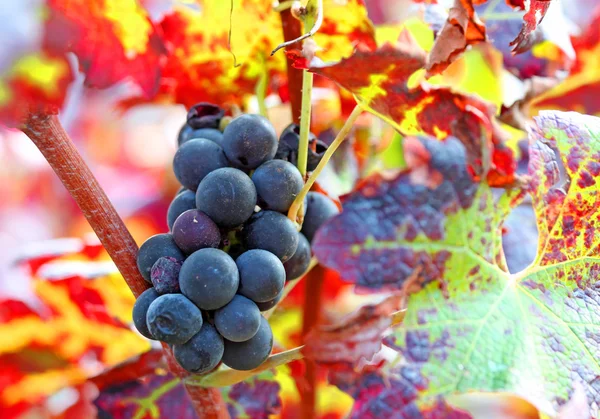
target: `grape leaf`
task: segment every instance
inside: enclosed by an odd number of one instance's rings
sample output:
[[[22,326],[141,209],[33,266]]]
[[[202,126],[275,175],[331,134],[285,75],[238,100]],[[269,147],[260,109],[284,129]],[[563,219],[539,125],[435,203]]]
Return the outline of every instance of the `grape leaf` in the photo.
[[[385,373],[377,367],[367,367],[359,373],[351,369],[329,371],[329,381],[351,396],[355,401],[349,419],[373,419],[385,417],[390,418],[394,417],[405,418],[419,417],[425,419],[445,418],[452,419],[467,419],[471,418],[470,414],[448,406],[441,398],[429,408],[421,410],[417,404],[420,390],[426,386],[426,381],[417,374],[412,374],[409,369],[404,369],[402,374],[393,374]]]
[[[519,190],[507,191],[497,199],[489,185],[471,180],[466,169],[464,147],[453,138],[440,143],[425,139],[420,142],[431,154],[427,173],[409,170],[389,181],[378,176],[367,180],[359,189],[344,200],[344,212],[327,222],[317,234],[313,242],[315,254],[321,263],[340,270],[347,280],[373,287],[385,285],[403,286],[410,272],[419,267],[422,272],[409,297],[406,318],[385,343],[398,351],[403,361],[398,373],[406,369],[424,379],[425,385],[419,389],[419,406],[423,409],[436,403],[440,397],[472,391],[503,391],[513,393],[531,402],[544,413],[552,414],[570,398],[576,382],[583,383],[591,409],[596,409],[600,400],[598,352],[600,320],[598,288],[600,271],[599,242],[595,227],[599,219],[600,151],[600,119],[574,113],[544,112],[537,119],[531,134],[529,173],[531,180],[530,191],[540,236],[536,261],[524,271],[512,275],[507,272],[501,248],[501,225],[506,215],[523,194]],[[436,174],[438,180],[431,186],[431,177]]]
[[[95,401],[100,417],[119,419],[132,418],[137,417],[142,418],[149,417],[153,418],[168,417],[174,417],[184,419],[197,419],[196,414],[181,381],[170,373],[153,374],[140,379],[117,384],[102,390],[99,396]]]
[[[44,43],[53,51],[60,53],[71,51],[78,57],[80,69],[86,74],[85,84],[94,87],[105,88],[125,79],[130,79],[140,87],[145,98],[153,97],[158,89],[161,73],[161,62],[166,52],[160,34],[150,19],[145,9],[135,0],[109,0],[91,3],[85,0],[48,0],[49,18],[46,24]]]
[[[266,371],[249,379],[233,386],[222,388],[222,394],[226,403],[227,403],[228,411],[232,419],[252,418],[255,419],[268,419],[271,415],[275,415],[279,414],[282,404],[281,399],[279,394],[280,386],[275,380],[273,371]]]
[[[448,17],[444,25],[436,37],[436,39],[427,59],[426,69],[429,75],[438,74],[442,72],[465,51],[468,47],[487,40],[486,29],[485,25],[479,20],[475,11],[474,5],[486,2],[488,0],[455,0],[453,6],[449,11]]]
[[[320,325],[310,331],[304,339],[305,346],[302,351],[305,357],[319,363],[327,364],[346,363],[356,363],[363,359],[370,361],[375,354],[381,349],[381,334],[392,325],[392,314],[401,308],[401,295],[393,295],[375,305],[366,305],[341,320],[338,324],[330,325]]]
[[[425,53],[408,34],[404,33],[403,41],[394,46],[386,44],[373,51],[356,51],[351,57],[334,64],[325,66],[312,64],[311,71],[329,78],[354,94],[357,102],[367,110],[382,118],[404,135],[427,134],[441,138],[453,135],[462,140],[469,149],[469,163],[474,173],[479,177],[486,173],[486,158],[481,153],[482,129],[492,133],[494,146],[491,151],[491,165],[488,177],[489,182],[498,186],[514,183],[515,162],[512,157],[512,152],[505,146],[494,128],[490,127],[493,116],[493,106],[475,97],[454,92],[449,88],[432,86],[422,81],[415,86],[409,85],[409,77],[425,66]]]
[[[523,18],[523,24],[520,32],[514,40],[510,44],[513,48],[513,53],[518,54],[529,50],[533,45],[532,34],[536,29],[543,19],[550,5],[552,0],[530,0],[526,2],[522,0],[507,0],[507,3],[513,7],[521,9],[525,9],[526,4],[528,8]]]

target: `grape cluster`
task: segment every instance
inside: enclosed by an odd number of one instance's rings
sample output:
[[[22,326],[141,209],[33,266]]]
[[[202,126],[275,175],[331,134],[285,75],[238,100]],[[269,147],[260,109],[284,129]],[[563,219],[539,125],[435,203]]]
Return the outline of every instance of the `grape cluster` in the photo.
[[[142,276],[154,286],[138,297],[133,310],[134,325],[142,335],[171,345],[176,360],[186,370],[195,373],[207,373],[222,363],[236,370],[253,370],[264,362],[271,353],[273,341],[272,329],[261,313],[274,307],[282,297],[285,283],[299,278],[308,268],[311,256],[310,242],[317,228],[328,218],[338,212],[337,206],[326,195],[310,192],[307,197],[305,219],[301,232],[297,231],[293,222],[287,218],[287,212],[304,185],[302,175],[289,160],[290,141],[281,144],[270,121],[259,115],[243,114],[229,121],[223,119],[224,113],[217,106],[203,103],[193,107],[188,114],[188,120],[179,133],[179,147],[174,157],[173,168],[175,175],[183,187],[172,201],[167,214],[167,223],[171,232],[150,237],[140,248],[137,263]],[[288,136],[297,131],[292,124],[282,135]]]

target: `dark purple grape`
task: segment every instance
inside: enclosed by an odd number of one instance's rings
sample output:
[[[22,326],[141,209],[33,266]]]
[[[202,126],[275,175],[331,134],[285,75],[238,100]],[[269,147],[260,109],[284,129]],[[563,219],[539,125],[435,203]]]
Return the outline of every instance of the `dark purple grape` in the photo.
[[[252,180],[256,188],[258,199],[258,203],[261,208],[286,213],[303,187],[304,183],[302,176],[296,167],[290,163],[282,160],[272,160],[264,163],[255,170],[252,176]]]
[[[251,370],[258,367],[267,359],[271,352],[273,345],[273,335],[271,329],[267,320],[261,317],[261,322],[259,330],[251,339],[244,342],[232,342],[225,339],[225,346],[222,360],[224,364],[233,369],[238,370]]]
[[[192,209],[185,212],[178,217],[174,224],[172,233],[177,246],[185,253],[190,254],[202,248],[217,248],[221,241],[221,235],[218,226],[211,220],[209,216],[199,210]]]
[[[286,274],[286,281],[294,280],[302,276],[303,274],[309,268],[311,257],[311,249],[310,244],[306,238],[302,233],[298,233],[299,238],[297,250],[291,258],[283,264]]]
[[[184,262],[180,272],[179,280],[181,292],[203,310],[215,310],[224,306],[231,301],[237,291],[239,284],[239,275],[237,267],[232,258],[220,249],[205,248],[197,251],[190,255]]]
[[[275,157],[275,159],[285,160],[297,167],[298,161],[298,153],[300,133],[300,129],[299,125],[293,123],[286,127],[280,136],[278,147]],[[309,133],[309,146],[307,160],[307,171],[313,171],[317,167],[328,147],[325,143],[318,139],[313,133]],[[312,151],[314,147],[317,151]]]
[[[161,341],[171,344],[182,344],[186,342],[201,329],[203,322],[201,311],[189,300],[184,296],[180,294],[164,294],[155,299],[149,306],[147,314],[147,322],[148,328],[152,336]]]
[[[151,280],[155,289],[158,294],[180,293],[179,281],[178,279],[182,263],[176,259],[171,257],[161,257],[156,261],[151,270]]]
[[[218,129],[210,128],[206,128],[194,129],[188,126],[190,125],[185,125],[180,132],[178,138],[178,145],[180,146],[188,141],[201,138],[210,140],[219,145],[221,145],[223,135]]]
[[[191,190],[196,190],[199,184],[208,174],[217,169],[227,167],[229,163],[221,147],[212,141],[202,138],[188,140],[178,149],[174,157],[173,164],[173,168],[175,176],[182,185]]]
[[[225,113],[223,109],[217,105],[206,102],[201,102],[192,106],[187,113],[187,119],[186,123],[194,129],[207,128],[218,128],[219,124]]]
[[[312,240],[319,227],[330,218],[339,213],[339,210],[337,206],[330,198],[323,194],[315,192],[309,192],[307,195],[307,207],[301,232],[302,232],[310,243]]]
[[[239,256],[236,261],[240,278],[238,293],[247,297],[256,302],[266,302],[275,298],[283,289],[285,282],[285,270],[281,261],[272,253],[265,250],[254,249],[246,252]]]
[[[200,184],[196,193],[196,204],[197,208],[205,213],[218,225],[225,228],[238,226],[245,222],[253,214],[257,199],[256,190],[252,181],[245,173],[237,169],[231,168],[221,168],[207,175]]]
[[[275,130],[269,121],[265,118],[259,115],[247,114],[242,114],[231,121],[224,130],[222,144],[226,155],[229,160],[234,166],[248,170],[254,169],[266,161],[273,159],[277,150],[278,141]]]
[[[204,323],[200,331],[188,341],[182,345],[173,345],[173,355],[182,368],[190,372],[200,374],[207,373],[217,367],[221,360],[224,350],[224,342],[222,337],[213,326],[208,323]]]
[[[180,146],[186,142],[193,139],[202,138],[210,140],[221,146],[222,134],[218,129],[212,128],[205,128],[195,129],[186,124],[179,130],[178,139],[178,146]]]
[[[254,214],[246,224],[242,232],[242,236],[244,244],[248,249],[261,249],[266,250],[276,255],[283,263],[292,257],[296,250],[298,245],[298,233],[293,223],[284,215],[277,212],[264,210]]]
[[[158,234],[151,237],[144,242],[140,248],[137,257],[137,265],[143,277],[151,284],[151,269],[155,262],[161,257],[172,257],[179,261],[183,261],[185,257],[181,250],[177,246],[171,234]]]
[[[148,309],[152,302],[157,299],[159,295],[154,288],[149,288],[142,293],[137,299],[133,307],[133,312],[132,316],[134,324],[139,333],[145,337],[149,339],[155,339],[150,332],[147,325],[147,315]]]
[[[167,214],[167,223],[170,230],[172,230],[173,225],[176,219],[184,212],[188,210],[196,208],[195,192],[191,191],[185,188],[183,191],[177,194],[171,203],[168,209]]]
[[[256,303],[257,306],[261,312],[267,311],[271,309],[277,305],[282,298],[283,296],[283,289],[278,295],[277,297],[272,300],[266,302],[260,303]]]
[[[250,339],[256,334],[259,328],[261,316],[258,308],[252,300],[240,295],[236,295],[227,305],[217,310],[214,315],[214,324],[220,334],[226,339],[235,342],[242,342]]]

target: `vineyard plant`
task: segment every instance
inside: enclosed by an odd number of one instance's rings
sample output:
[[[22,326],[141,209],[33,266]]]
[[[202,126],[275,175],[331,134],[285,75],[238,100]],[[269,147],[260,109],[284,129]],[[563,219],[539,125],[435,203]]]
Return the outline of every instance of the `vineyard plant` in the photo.
[[[600,4],[595,0],[18,0],[2,5],[0,60],[0,418],[231,419],[440,419],[445,418],[586,419],[600,416]]]

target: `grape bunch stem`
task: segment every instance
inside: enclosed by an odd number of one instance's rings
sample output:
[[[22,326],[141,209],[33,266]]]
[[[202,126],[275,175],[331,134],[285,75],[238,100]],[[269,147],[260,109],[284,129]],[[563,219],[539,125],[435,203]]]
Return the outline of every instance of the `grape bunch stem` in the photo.
[[[298,214],[305,197],[326,165],[329,161],[337,149],[345,139],[349,133],[354,123],[363,111],[363,110],[358,104],[352,112],[325,153],[318,165],[307,180],[303,188],[295,199],[288,212],[288,218],[294,222],[297,222],[298,218]]]

